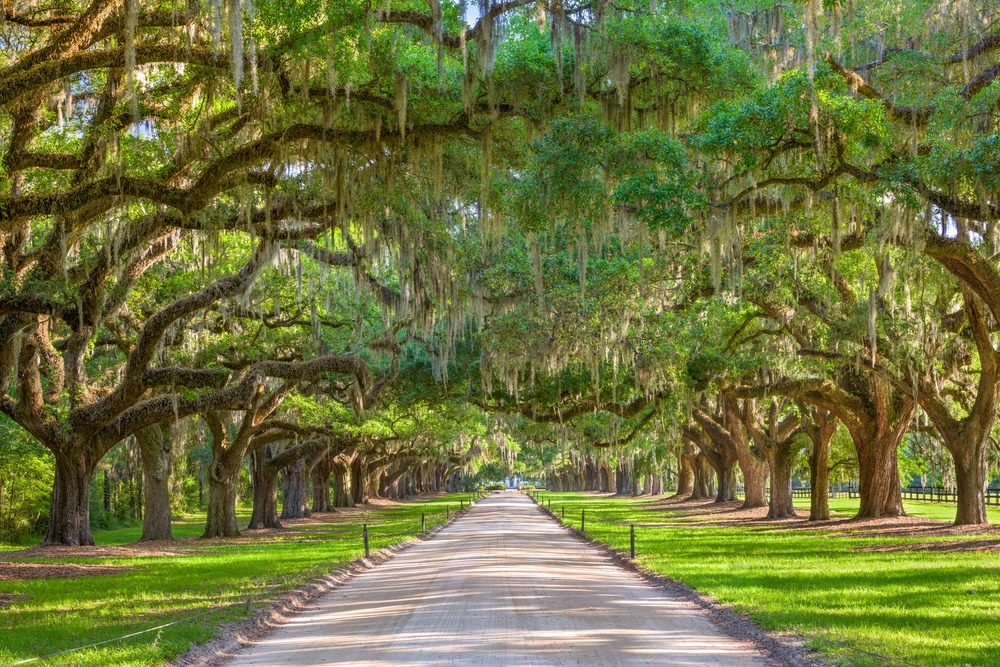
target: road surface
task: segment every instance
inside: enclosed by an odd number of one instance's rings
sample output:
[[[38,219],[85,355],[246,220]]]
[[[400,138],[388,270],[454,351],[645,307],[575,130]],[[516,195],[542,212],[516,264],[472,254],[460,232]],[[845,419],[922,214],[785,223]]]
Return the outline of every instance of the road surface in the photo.
[[[500,493],[484,499],[431,539],[409,547],[390,561],[364,573],[312,603],[306,611],[237,656],[229,667],[298,665],[407,666],[475,665],[484,666],[654,665],[684,667],[763,667],[770,664],[754,646],[723,634],[691,601],[674,597],[614,565],[593,547],[570,536],[520,493]]]

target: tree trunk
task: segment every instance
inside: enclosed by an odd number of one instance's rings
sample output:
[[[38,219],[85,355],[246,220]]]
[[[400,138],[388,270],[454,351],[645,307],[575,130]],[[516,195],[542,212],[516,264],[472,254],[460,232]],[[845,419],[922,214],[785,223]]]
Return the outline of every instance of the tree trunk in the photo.
[[[143,529],[140,541],[161,540],[173,540],[171,525],[172,518],[169,485],[171,453],[170,425],[165,423],[149,427],[136,434],[136,440],[139,446],[142,461],[144,498]]]
[[[767,460],[742,461],[741,468],[744,480],[744,502],[741,509],[763,507],[768,506],[767,488],[768,470]]]
[[[308,478],[304,459],[300,458],[282,469],[283,487],[283,500],[280,518],[284,519],[293,518],[300,518],[310,516],[308,501]]]
[[[635,484],[632,475],[631,466],[629,462],[624,461],[620,461],[618,465],[616,477],[616,495],[621,495],[632,496]]]
[[[663,494],[663,476],[660,474],[650,475],[650,480],[649,493],[653,496],[658,496]]]
[[[203,534],[203,538],[237,537],[241,534],[238,528],[235,508],[236,490],[234,479],[236,474],[215,476],[210,471],[208,478],[209,489],[206,528]]]
[[[94,546],[94,542],[90,526],[89,511],[90,507],[89,490],[90,481],[96,465],[87,454],[76,449],[67,452],[53,450],[55,457],[55,476],[50,508],[49,524],[42,545],[77,546]]]
[[[333,509],[330,496],[330,477],[332,472],[332,468],[329,461],[329,457],[324,455],[320,460],[315,463],[311,472],[312,484],[312,512],[325,512]]]
[[[277,508],[277,471],[266,465],[268,446],[252,452],[253,498],[253,507],[248,529],[279,529],[283,527],[279,519]]]
[[[366,479],[365,468],[361,456],[357,456],[353,462],[350,469],[352,501],[356,504],[363,504],[367,502],[368,498],[368,492],[366,486]]]
[[[678,482],[675,496],[679,497],[694,494],[694,478],[695,474],[694,463],[694,457],[686,453],[681,453],[678,457]]]
[[[986,484],[985,473],[985,443],[979,443],[973,447],[966,443],[964,447],[953,456],[955,465],[957,496],[957,509],[955,525],[981,525],[987,523],[985,500],[985,488]]]
[[[716,503],[722,503],[736,500],[736,461],[724,458],[720,462],[720,467],[716,469],[718,488],[715,500]]]
[[[825,442],[814,442],[809,461],[810,471],[810,521],[824,521],[830,519],[829,500],[829,460],[830,440],[826,438]]]
[[[705,499],[713,497],[715,494],[713,479],[714,471],[705,455],[700,454],[695,457],[693,493],[692,499]]]
[[[900,517],[905,515],[902,505],[897,453],[900,439],[891,434],[886,434],[856,445],[859,463],[859,482],[861,501],[860,508],[856,518]]]
[[[718,503],[728,502],[736,499],[736,472],[737,458],[734,448],[718,441],[713,446],[706,442],[699,446],[701,455],[708,463],[716,474],[718,489],[715,500]]]
[[[349,486],[349,474],[348,467],[334,462],[333,470],[334,484],[334,496],[333,503],[334,507],[354,507],[355,505]]]
[[[380,467],[373,470],[367,470],[365,477],[365,488],[368,494],[366,501],[371,499],[372,497],[377,498],[381,497],[379,493],[379,481],[382,475],[382,470],[385,468]],[[456,491],[457,489],[457,479],[456,481]]]
[[[783,518],[796,516],[793,503],[791,484],[791,473],[795,451],[789,442],[776,446],[768,455],[771,484],[768,518]]]

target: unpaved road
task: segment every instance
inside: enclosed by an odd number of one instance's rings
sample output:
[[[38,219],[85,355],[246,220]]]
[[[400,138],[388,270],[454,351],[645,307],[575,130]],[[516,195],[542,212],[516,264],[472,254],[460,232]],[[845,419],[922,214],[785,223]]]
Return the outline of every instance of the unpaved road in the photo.
[[[771,664],[752,645],[726,636],[690,601],[674,597],[619,568],[592,547],[570,536],[521,494],[506,493],[490,496],[428,541],[410,547],[390,561],[361,575],[311,604],[308,610],[237,656],[229,667],[296,665],[408,666],[453,665],[501,666],[638,665],[761,667]]]

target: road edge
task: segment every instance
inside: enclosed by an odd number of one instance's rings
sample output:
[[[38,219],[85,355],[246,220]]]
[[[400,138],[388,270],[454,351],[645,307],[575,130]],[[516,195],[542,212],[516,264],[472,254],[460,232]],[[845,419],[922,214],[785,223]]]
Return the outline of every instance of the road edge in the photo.
[[[554,512],[531,498],[539,511],[562,529],[578,540],[591,546],[622,570],[632,573],[651,585],[668,593],[694,603],[722,633],[733,638],[749,642],[762,652],[777,667],[829,667],[829,663],[805,654],[802,637],[793,633],[783,633],[766,630],[752,620],[748,616],[677,580],[649,569],[634,561],[625,553],[591,537],[577,529],[562,522]]]
[[[267,601],[265,605],[241,621],[221,625],[216,629],[219,634],[203,644],[190,646],[184,653],[165,663],[163,667],[218,667],[233,659],[243,650],[259,641],[305,611],[314,600],[340,588],[361,574],[389,561],[410,547],[430,539],[449,526],[471,509],[474,503],[461,510],[453,512],[447,521],[422,534],[373,552],[368,557],[364,557],[336,566],[325,574],[287,591]]]

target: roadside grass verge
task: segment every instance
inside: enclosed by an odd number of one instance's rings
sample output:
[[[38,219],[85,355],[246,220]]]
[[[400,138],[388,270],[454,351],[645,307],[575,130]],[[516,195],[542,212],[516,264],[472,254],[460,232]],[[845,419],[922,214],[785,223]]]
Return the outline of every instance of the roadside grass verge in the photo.
[[[734,525],[720,524],[726,513],[708,514],[673,509],[663,498],[617,498],[593,494],[543,493],[536,497],[560,518],[565,507],[565,523],[579,529],[582,510],[586,510],[586,535],[628,553],[630,524],[636,524],[638,564],[680,581],[745,614],[766,629],[799,634],[807,647],[829,664],[868,667],[887,665],[918,665],[926,667],[1000,666],[1000,551],[962,551],[961,540],[1000,542],[999,534],[954,533],[941,536],[889,536],[870,526],[853,532],[848,524],[818,530],[806,528],[806,522],[778,524],[753,520]],[[908,501],[904,507],[911,516],[951,521],[955,506]],[[832,499],[830,508],[844,518],[857,511],[858,500]],[[991,507],[989,519],[1000,522],[1000,512]],[[952,550],[927,550],[938,542]],[[795,499],[807,506],[809,499]]]
[[[239,621],[266,604],[268,599],[363,556],[362,523],[368,523],[372,552],[418,535],[424,512],[428,531],[445,521],[446,508],[456,512],[461,499],[467,507],[469,494],[451,494],[414,501],[320,515],[321,519],[279,531],[252,531],[235,540],[187,540],[154,545],[152,555],[63,559],[29,558],[34,563],[111,565],[129,569],[110,575],[8,581],[0,572],[0,666],[108,640],[180,620],[177,626],[34,663],[39,665],[120,666],[158,665],[215,636],[221,624]],[[124,545],[139,539],[141,527],[95,532],[95,541],[102,546]],[[174,526],[175,538],[193,538],[203,531],[204,515],[179,520]],[[0,560],[20,562],[9,546],[0,552]]]

